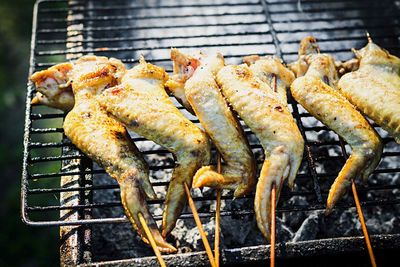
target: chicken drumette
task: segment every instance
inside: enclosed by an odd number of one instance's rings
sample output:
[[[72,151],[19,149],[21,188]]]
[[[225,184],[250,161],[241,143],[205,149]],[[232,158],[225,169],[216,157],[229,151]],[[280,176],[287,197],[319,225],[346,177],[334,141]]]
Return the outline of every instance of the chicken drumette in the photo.
[[[369,43],[363,49],[354,52],[359,60],[359,68],[355,71],[344,75],[339,81],[338,86],[343,95],[363,113],[375,121],[379,125],[395,138],[396,142],[400,144],[400,59],[392,55],[388,52],[372,42],[369,37]]]
[[[69,79],[69,75],[72,69],[73,65],[70,63],[62,63],[51,67],[46,70],[34,73],[30,78],[35,84],[37,92],[35,96],[32,100],[32,105],[36,105],[41,104],[68,112],[73,108],[74,104],[74,97],[72,91],[71,84]]]

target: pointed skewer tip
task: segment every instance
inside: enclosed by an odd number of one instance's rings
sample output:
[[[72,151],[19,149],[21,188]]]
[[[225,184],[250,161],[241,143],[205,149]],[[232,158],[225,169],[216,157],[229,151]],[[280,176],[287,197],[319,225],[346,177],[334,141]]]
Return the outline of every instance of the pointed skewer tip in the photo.
[[[371,37],[368,31],[366,31],[366,35],[368,42],[368,43],[372,43],[373,42]]]

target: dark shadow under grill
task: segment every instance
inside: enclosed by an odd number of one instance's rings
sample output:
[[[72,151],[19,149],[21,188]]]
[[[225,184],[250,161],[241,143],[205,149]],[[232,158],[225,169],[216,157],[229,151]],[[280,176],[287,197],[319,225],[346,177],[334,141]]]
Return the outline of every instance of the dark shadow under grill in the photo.
[[[161,1],[106,1],[48,0],[37,3],[34,13],[30,73],[67,60],[72,60],[86,54],[93,54],[119,58],[130,67],[136,63],[139,55],[144,55],[148,61],[163,66],[170,72],[169,47],[176,47],[186,51],[198,50],[223,52],[228,64],[241,63],[241,57],[251,54],[278,55],[287,62],[296,60],[299,41],[310,33],[317,38],[323,52],[332,53],[339,61],[352,58],[351,47],[360,48],[366,44],[366,30],[370,33],[375,42],[396,55],[400,55],[399,1],[350,1],[340,0],[318,1],[265,0]],[[27,224],[37,226],[61,226],[61,262],[73,264],[96,264],[104,261],[116,264],[135,264],[146,266],[157,263],[150,248],[143,245],[124,216],[119,197],[118,185],[71,144],[63,135],[62,122],[65,115],[55,110],[44,107],[31,107],[30,101],[35,91],[33,84],[28,84],[22,184],[22,218]],[[291,110],[306,141],[305,156],[296,181],[296,189],[291,193],[286,187],[282,192],[277,211],[278,220],[277,257],[285,258],[365,251],[352,196],[346,197],[328,218],[323,215],[328,190],[344,162],[349,149],[336,135],[311,116],[289,97]],[[362,205],[374,246],[378,249],[400,249],[400,146],[378,126],[374,125],[385,142],[383,160],[366,185],[358,185]],[[267,259],[269,249],[254,223],[253,195],[232,201],[232,193],[225,191],[222,198],[222,260],[225,265],[255,262]],[[149,202],[156,219],[160,221],[165,192],[174,162],[171,154],[156,144],[132,133],[133,140],[141,150],[150,166],[152,182],[160,198]],[[165,256],[167,264],[187,266],[207,264],[207,260],[189,209],[185,209],[170,241],[177,240],[183,249],[178,255]],[[193,191],[193,196],[206,229],[213,235],[213,219],[215,208],[215,191],[206,189]],[[244,127],[259,164],[263,161],[262,149],[254,134]],[[194,123],[199,121],[177,105]]]

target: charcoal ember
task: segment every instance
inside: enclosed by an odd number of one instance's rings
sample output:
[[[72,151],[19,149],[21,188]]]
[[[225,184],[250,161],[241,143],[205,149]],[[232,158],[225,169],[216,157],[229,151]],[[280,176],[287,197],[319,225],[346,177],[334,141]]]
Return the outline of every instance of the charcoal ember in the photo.
[[[279,239],[279,242],[286,242],[292,239],[294,235],[294,234],[290,228],[285,225],[281,218],[277,217],[276,218],[276,236],[278,241]]]
[[[346,236],[355,236],[360,234],[361,225],[358,218],[356,208],[352,208],[342,211],[333,211],[329,216],[329,217],[324,220],[327,223],[323,226],[326,231],[326,235],[331,237]]]
[[[255,217],[251,216],[247,221],[243,219],[237,222],[240,228],[237,228],[235,233],[229,233],[231,239],[229,239],[226,233],[225,238],[226,242],[230,241],[233,247],[243,246],[262,245],[268,243],[268,242],[262,234],[258,228]],[[294,234],[283,222],[281,218],[276,217],[276,237],[279,242],[286,242],[292,239]],[[241,236],[245,234],[245,237]]]
[[[204,250],[204,245],[203,245],[199,231],[194,221],[192,220],[178,220],[175,229],[171,232],[171,236],[175,239],[175,244],[178,249],[178,252],[184,253],[185,252],[190,252],[195,251]],[[204,219],[202,225],[208,237],[208,240],[214,240],[215,224],[214,218],[206,221]],[[224,238],[222,234],[220,238],[222,245],[224,242]]]
[[[306,212],[302,212],[296,211],[298,212],[284,212],[282,216],[282,222],[286,225],[292,229],[298,229],[303,222],[307,217],[307,213]],[[306,198],[305,196],[292,196],[285,204],[285,206],[291,207],[296,206],[303,206],[305,207],[309,205],[309,203]]]
[[[376,207],[365,215],[366,223],[368,229],[371,235],[372,234],[377,234],[388,233],[386,234],[394,233],[398,232],[398,227],[400,222],[400,218],[392,216],[394,215],[390,213],[391,208],[384,209],[378,208]]]
[[[124,223],[122,224],[107,224],[93,225],[91,229],[92,231],[92,241],[93,250],[97,252],[94,253],[95,260],[105,260],[110,258],[110,255],[118,255],[123,258],[136,257],[151,256],[152,252],[150,247],[144,244],[130,223]],[[120,201],[120,194],[119,189],[110,189],[108,190],[95,190],[93,193],[93,203],[116,202]],[[94,208],[92,211],[93,218],[117,218],[125,216],[122,207],[113,207],[111,208]],[[110,177],[106,174],[96,174],[93,179],[94,185],[101,185],[116,184],[115,180]],[[96,164],[93,169],[100,169]]]
[[[300,227],[294,235],[292,242],[293,241],[294,242],[317,239],[316,238],[320,230],[321,218],[323,216],[323,212],[321,211],[314,211],[304,220]]]
[[[244,218],[240,218],[236,219],[229,217],[224,217],[221,221],[221,232],[224,239],[226,247],[234,247],[243,246],[249,238],[250,236],[254,236],[255,232],[257,232],[253,230],[258,228],[255,223],[254,216],[245,216]],[[258,232],[258,236],[262,234]]]
[[[93,251],[95,251],[93,260],[98,261],[106,260],[111,258],[115,255],[120,258],[129,258],[151,256],[154,254],[150,246],[144,243],[137,234],[130,223],[126,223],[122,224],[110,224],[96,225],[92,226],[92,247]]]

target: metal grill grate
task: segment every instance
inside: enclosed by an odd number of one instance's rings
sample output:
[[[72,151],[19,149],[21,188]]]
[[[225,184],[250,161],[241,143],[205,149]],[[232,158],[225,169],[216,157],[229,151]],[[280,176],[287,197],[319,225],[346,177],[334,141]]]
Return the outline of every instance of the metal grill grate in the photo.
[[[365,30],[369,31],[375,41],[396,55],[400,54],[399,1],[346,1],[342,0],[318,1],[286,1],[270,0],[230,1],[220,0],[199,2],[194,0],[176,1],[108,1],[49,0],[38,2],[35,6],[33,24],[30,73],[67,60],[72,60],[86,54],[93,54],[119,58],[130,67],[142,53],[149,61],[165,67],[170,72],[169,48],[173,46],[188,51],[200,48],[206,52],[221,51],[229,64],[239,63],[242,56],[253,54],[275,54],[290,62],[296,60],[299,40],[310,33],[316,36],[323,52],[331,53],[339,60],[352,58],[350,49],[362,47],[366,43]],[[42,226],[61,226],[62,256],[77,264],[96,262],[103,260],[119,260],[132,257],[132,253],[119,251],[112,256],[103,256],[91,251],[94,239],[103,232],[123,230],[131,232],[128,220],[124,217],[118,195],[118,185],[80,152],[63,135],[62,122],[65,114],[43,107],[31,107],[30,100],[34,93],[34,85],[28,83],[21,203],[23,221],[29,225]],[[277,211],[280,218],[288,217],[323,210],[329,188],[344,162],[348,148],[335,134],[313,118],[290,98],[290,106],[306,142],[305,157],[296,181],[297,187],[293,192],[283,190]],[[383,138],[385,146],[382,162],[367,185],[359,190],[367,221],[380,212],[387,211],[395,218],[400,216],[400,147],[378,126],[374,125]],[[305,242],[282,242],[278,247],[278,255],[295,256],[363,249],[360,230],[336,235],[327,230]],[[161,219],[161,210],[170,173],[174,164],[171,154],[150,141],[132,134],[134,140],[149,162],[153,185],[160,196],[159,200],[149,202],[157,220]],[[221,259],[226,263],[266,259],[268,246],[255,241],[254,244],[239,245],[234,243],[223,250]],[[231,192],[224,192],[222,216],[252,221],[252,195],[233,202]],[[380,248],[391,247],[400,248],[400,228],[385,230],[381,225],[372,231],[374,244]],[[196,190],[194,199],[205,222],[214,216],[214,193],[207,189],[205,193]],[[192,252],[166,258],[170,263],[199,265],[205,254]],[[339,204],[333,216],[323,219],[328,228],[343,212],[350,211],[356,216],[352,199],[348,197]],[[261,146],[249,129],[245,129],[259,165],[263,159]],[[121,261],[145,265],[155,262],[154,257]],[[193,219],[188,209],[180,216],[185,222]],[[177,105],[194,123],[199,121]],[[296,202],[300,197],[306,204]],[[138,249],[128,245],[129,250]],[[103,228],[92,224],[103,224]]]

